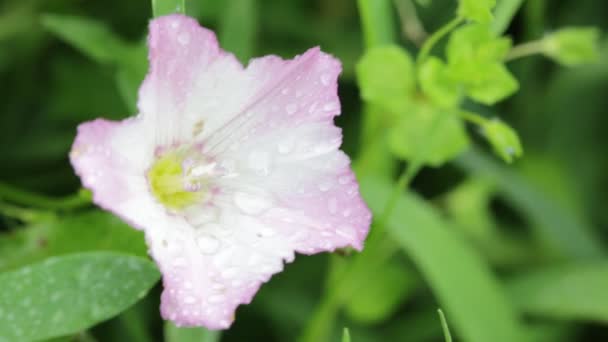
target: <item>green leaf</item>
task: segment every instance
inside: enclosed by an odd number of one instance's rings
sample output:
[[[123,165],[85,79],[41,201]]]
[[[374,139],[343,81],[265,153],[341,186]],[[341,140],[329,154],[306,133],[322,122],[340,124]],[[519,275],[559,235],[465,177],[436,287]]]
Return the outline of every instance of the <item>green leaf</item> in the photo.
[[[42,23],[46,30],[52,33],[95,61],[103,64],[118,63],[123,55],[129,52],[130,46],[119,37],[108,29],[106,25],[98,21],[83,17],[64,15],[48,14],[42,16]]]
[[[484,177],[496,185],[497,189],[514,208],[530,219],[536,232],[544,241],[551,252],[562,258],[583,259],[593,259],[605,256],[605,252],[591,226],[586,218],[557,200],[553,194],[542,189],[535,183],[513,170],[505,167],[473,149],[456,160],[459,165],[476,177]]]
[[[77,333],[119,313],[141,299],[158,280],[160,275],[154,264],[144,258],[109,252],[95,252],[70,255],[50,258],[42,262],[0,275],[0,341],[12,341],[35,340]]]
[[[521,310],[533,315],[552,319],[594,321],[608,323],[608,298],[605,293],[608,288],[608,262],[597,262],[596,263],[563,265],[539,270],[517,277],[510,283],[511,297]]]
[[[511,46],[510,39],[497,37],[491,31],[489,26],[481,24],[470,24],[459,29],[452,34],[448,43],[447,50],[448,65],[450,74],[457,80],[465,85],[466,94],[475,100],[484,104],[491,105],[513,94],[519,86],[517,81],[502,63]]]
[[[485,65],[479,65],[477,71],[476,78],[470,78],[466,87],[467,94],[473,99],[483,104],[492,105],[499,101],[504,99],[515,93],[519,88],[519,84],[517,80],[508,70],[503,64],[496,63]]]
[[[482,126],[484,136],[485,136],[492,146],[496,154],[502,158],[505,162],[510,163],[516,158],[522,157],[523,150],[517,133],[511,127],[499,119],[495,118],[494,119],[486,121]]]
[[[411,161],[421,159],[426,164],[437,167],[461,153],[469,146],[469,139],[463,124],[459,117],[448,111],[425,105],[420,105],[410,109],[403,115],[397,125],[390,130],[388,136],[389,145],[393,153],[400,158]]]
[[[369,49],[356,66],[356,72],[362,98],[368,102],[379,105],[392,112],[401,112],[407,104],[408,98],[414,92],[416,80],[414,72],[413,59],[407,51],[400,47],[393,45],[388,45]]]
[[[392,215],[387,221],[387,232],[401,247],[410,258],[425,278],[441,306],[451,318],[451,326],[463,341],[478,342],[492,341],[497,342],[525,341],[523,327],[501,286],[489,267],[473,248],[464,242],[455,229],[447,224],[438,212],[426,202],[412,194],[407,193],[399,197]],[[374,213],[381,213],[393,192],[393,184],[373,179],[363,179],[361,186],[362,194]]]
[[[495,19],[492,21],[491,26],[492,32],[498,35],[502,34],[506,31],[513,19],[517,12],[523,4],[524,0],[498,0],[494,13]]]
[[[176,13],[181,14],[186,14],[185,7],[185,0],[152,0],[152,8],[153,16],[157,17]]]
[[[345,327],[343,330],[342,338],[341,341],[344,342],[351,342],[351,339],[349,329]]]
[[[423,91],[433,103],[444,108],[453,108],[457,106],[460,100],[460,87],[457,81],[453,78],[445,64],[438,58],[430,56],[421,66],[419,72],[419,79],[420,85]]]
[[[219,39],[223,48],[235,54],[241,62],[245,63],[254,55],[255,39],[258,25],[257,10],[257,6],[255,0],[230,0],[226,2],[226,7],[222,16],[219,27]]]
[[[204,328],[190,328],[178,327],[169,321],[165,321],[164,330],[165,342],[217,342],[220,340],[221,334],[219,331],[211,331]]]
[[[95,210],[86,213],[48,222],[42,222],[16,230],[10,234],[0,234],[0,270],[18,267],[28,263],[43,260],[47,257],[85,251],[106,250],[123,252],[141,256],[145,256],[147,250],[142,232],[134,229],[109,213]]]
[[[375,272],[374,281],[368,282],[357,291],[346,304],[345,310],[351,318],[359,322],[370,324],[382,322],[393,314],[399,307],[406,296],[411,293],[418,283],[411,275],[396,263],[388,263],[379,268],[367,270],[366,275],[371,274],[368,272]]]
[[[512,44],[509,38],[496,36],[491,30],[490,26],[483,24],[469,24],[458,29],[451,35],[446,48],[447,59],[450,65],[471,65],[502,61],[507,54]]]
[[[459,4],[457,12],[458,16],[460,16],[473,21],[484,23],[487,23],[493,20],[492,10],[496,4],[496,0],[459,0]]]
[[[600,56],[599,47],[600,32],[597,28],[591,27],[571,27],[558,30],[542,40],[544,54],[562,64],[568,66],[572,66],[586,63],[590,63],[598,61]]]
[[[115,76],[117,87],[124,101],[132,114],[137,112],[137,102],[138,90],[144,79],[148,70],[147,49],[145,42],[142,42],[137,45],[133,46],[129,53],[124,56],[120,63],[119,67]]]

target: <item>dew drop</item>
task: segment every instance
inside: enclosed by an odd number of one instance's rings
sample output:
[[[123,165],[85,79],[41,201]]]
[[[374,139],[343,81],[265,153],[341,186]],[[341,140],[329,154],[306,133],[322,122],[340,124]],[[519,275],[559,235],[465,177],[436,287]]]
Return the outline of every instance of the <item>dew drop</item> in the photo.
[[[292,151],[292,142],[282,141],[277,145],[278,152],[281,154],[286,154]]]
[[[327,74],[322,74],[320,78],[322,84],[326,86],[330,84],[331,79],[331,75]]]
[[[286,110],[288,115],[292,115],[296,112],[297,108],[297,105],[295,104],[289,104],[286,106]]]
[[[218,294],[210,296],[207,300],[210,303],[219,303],[225,300],[225,296],[220,294]]]
[[[338,182],[343,185],[348,183],[351,179],[351,177],[347,175],[344,175],[339,177]]]
[[[243,213],[253,215],[259,214],[265,211],[271,207],[272,203],[267,199],[262,196],[256,196],[248,193],[242,192],[236,192],[234,196],[234,202],[236,205]]]
[[[219,248],[220,244],[219,240],[216,238],[210,235],[206,234],[202,234],[196,238],[196,242],[202,254],[207,254],[207,255],[216,253]]]
[[[328,209],[329,211],[332,215],[337,213],[338,207],[337,209],[338,204],[337,201],[335,197],[331,197],[328,201]]]
[[[183,45],[187,45],[190,41],[190,37],[189,33],[185,32],[183,32],[178,35],[178,42]]]
[[[323,107],[323,110],[328,111],[332,111],[338,108],[338,107],[337,103],[333,102],[328,102],[330,103],[326,103]]]
[[[196,299],[192,296],[187,296],[186,298],[185,296],[184,302],[187,304],[192,304],[196,302]]]
[[[332,185],[331,182],[327,181],[324,181],[319,184],[319,190],[323,192],[326,192],[331,189]]]

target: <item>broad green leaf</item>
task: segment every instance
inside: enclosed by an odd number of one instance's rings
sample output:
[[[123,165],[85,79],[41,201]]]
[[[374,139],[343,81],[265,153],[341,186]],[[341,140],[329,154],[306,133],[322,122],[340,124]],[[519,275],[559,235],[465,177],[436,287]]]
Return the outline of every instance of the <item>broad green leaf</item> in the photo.
[[[494,63],[485,65],[479,65],[477,74],[467,80],[466,91],[471,98],[483,104],[492,105],[499,101],[504,99],[515,93],[519,88],[519,84],[517,80],[502,63]]]
[[[359,62],[356,67],[357,78],[362,98],[366,101],[384,108],[394,113],[403,111],[410,97],[415,89],[415,78],[413,62],[412,58],[408,52],[402,48],[394,45],[389,45],[373,48],[367,51]]]
[[[228,0],[221,19],[219,27],[219,39],[223,48],[235,54],[241,62],[245,63],[254,55],[255,41],[258,23],[257,12],[257,2],[254,0]]]
[[[131,115],[137,112],[137,102],[138,90],[144,79],[148,69],[147,50],[146,44],[142,41],[141,43],[132,47],[120,62],[116,75],[115,75],[117,87],[125,103],[128,107]]]
[[[95,61],[102,64],[118,63],[122,57],[130,49],[130,45],[123,41],[115,34],[108,29],[106,25],[98,21],[83,17],[65,15],[47,14],[42,17],[42,24],[47,30],[74,47]]]
[[[511,41],[509,38],[499,37],[493,33],[488,25],[480,24],[470,24],[457,29],[450,37],[446,49],[447,58],[450,65],[467,65],[465,66],[501,61],[507,54],[511,46]]]
[[[584,259],[599,258],[605,255],[599,239],[586,219],[573,210],[554,198],[552,194],[547,192],[515,171],[507,168],[487,157],[478,151],[473,150],[457,159],[457,163],[476,177],[483,176],[496,185],[499,192],[519,211],[529,217],[539,235],[544,241],[551,252],[562,258]]]
[[[553,33],[542,40],[544,53],[547,56],[566,66],[571,66],[598,61],[600,56],[599,45],[600,32],[597,28],[591,27],[570,27],[561,29]]]
[[[469,144],[469,139],[463,124],[459,117],[448,111],[424,105],[420,105],[413,108],[403,115],[397,125],[390,130],[388,135],[389,145],[393,153],[400,158],[410,161],[420,159],[429,165],[437,167],[453,158],[465,150]]]
[[[345,327],[343,330],[343,332],[341,342],[351,342],[351,339],[349,329]]]
[[[366,275],[375,271],[374,282],[368,282],[357,291],[346,304],[346,311],[350,317],[354,320],[364,323],[372,324],[384,321],[393,314],[399,307],[406,296],[411,293],[417,284],[417,280],[411,276],[411,272],[406,271],[396,263],[388,263],[375,270],[367,270]]]
[[[216,342],[220,341],[221,335],[220,331],[211,331],[201,327],[199,328],[192,328],[178,327],[170,321],[165,321],[164,328],[164,332],[165,342]]]
[[[490,105],[513,94],[518,88],[518,82],[501,62],[511,47],[510,39],[495,36],[488,25],[478,24],[470,24],[459,29],[452,34],[447,45],[447,55],[449,71],[454,78],[465,85],[466,92],[471,98],[484,104]]]
[[[512,300],[523,311],[532,315],[563,320],[577,320],[596,321],[608,323],[608,298],[605,293],[608,288],[608,262],[601,262],[582,264],[583,263],[564,265],[538,270],[515,278],[509,285]]]
[[[111,214],[100,211],[91,211],[86,213],[66,217],[48,222],[42,222],[16,230],[12,233],[0,235],[0,270],[16,267],[53,256],[85,251],[106,250],[117,251],[142,256],[146,256],[146,248],[143,233],[132,228]]]
[[[500,284],[489,267],[477,253],[457,235],[455,230],[440,217],[442,216],[424,201],[412,194],[403,194],[398,200],[391,216],[387,221],[387,232],[397,242],[418,268],[428,283],[439,303],[451,319],[451,326],[463,341],[476,342],[525,341],[525,332],[515,310],[511,305]],[[362,194],[374,213],[381,213],[393,191],[393,184],[373,179],[364,179],[361,185]]]
[[[492,10],[496,4],[496,0],[459,0],[459,4],[457,12],[458,16],[460,16],[473,21],[484,23],[488,23],[493,19]]]
[[[23,341],[48,338],[76,333],[116,315],[142,298],[161,276],[154,264],[144,258],[109,252],[95,252],[53,257],[42,262],[13,271],[0,274],[0,341]]]
[[[482,127],[484,136],[485,136],[492,146],[496,154],[502,158],[505,162],[510,163],[516,158],[522,157],[523,150],[518,136],[514,129],[502,121],[496,118],[485,122]]]
[[[493,33],[497,35],[501,35],[506,31],[514,17],[517,12],[522,5],[525,0],[498,0],[494,13],[495,18],[491,23],[491,28]]]
[[[185,0],[152,0],[152,8],[153,16],[157,17],[176,13],[181,14],[186,14],[185,4]]]
[[[424,93],[428,96],[432,103],[444,108],[453,108],[457,106],[461,96],[461,92],[459,84],[453,77],[444,63],[438,58],[431,56],[421,65],[418,75],[420,85]]]

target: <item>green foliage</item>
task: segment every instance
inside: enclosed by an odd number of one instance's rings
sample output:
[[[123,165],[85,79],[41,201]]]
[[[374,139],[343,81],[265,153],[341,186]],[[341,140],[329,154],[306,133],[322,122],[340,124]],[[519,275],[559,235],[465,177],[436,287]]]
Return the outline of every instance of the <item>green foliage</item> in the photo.
[[[420,68],[418,77],[422,91],[428,96],[431,102],[435,103],[439,106],[445,108],[453,108],[457,106],[461,98],[461,92],[460,85],[450,72],[451,71],[438,57],[431,57],[423,63]]]
[[[392,215],[387,221],[389,235],[397,242],[424,276],[440,304],[450,316],[454,328],[465,341],[525,341],[523,325],[519,322],[515,308],[509,302],[496,277],[485,262],[474,249],[460,238],[448,223],[444,221],[436,210],[415,195],[407,194],[399,197]],[[392,191],[392,186],[388,183],[369,179],[362,182],[362,193],[374,212],[381,212]]]
[[[602,227],[608,226],[607,200],[605,110],[607,106],[608,46],[599,33],[608,27],[602,15],[608,11],[608,2],[567,0],[554,7],[547,1],[497,0],[464,0],[451,3],[426,0],[289,0],[178,0],[81,2],[65,1],[7,0],[0,5],[0,166],[0,282],[0,341],[22,341],[56,336],[52,341],[163,341],[159,303],[160,285],[132,307],[159,277],[155,267],[147,259],[143,234],[108,213],[92,208],[90,194],[78,190],[79,184],[66,158],[78,123],[100,116],[116,120],[136,112],[137,91],[148,69],[145,33],[151,16],[186,13],[217,33],[222,47],[245,63],[253,56],[275,54],[287,59],[315,45],[342,61],[339,91],[343,114],[335,121],[343,130],[344,150],[351,156],[366,202],[374,211],[373,226],[362,253],[345,250],[330,256],[299,257],[263,287],[251,304],[238,309],[235,324],[221,336],[221,341],[262,340],[295,340],[312,342],[350,340],[350,331],[357,341],[438,341],[448,329],[437,322],[436,306],[445,309],[455,341],[581,341],[608,337],[608,315],[602,291],[607,287],[606,246]],[[220,334],[199,328],[181,328],[164,321],[164,341],[219,341]],[[472,145],[468,132],[488,141],[479,145],[503,160],[495,160]],[[541,59],[516,59],[542,54],[560,65]],[[132,259],[142,267],[136,273],[128,269]],[[598,27],[563,27],[564,22]],[[58,311],[65,314],[59,323],[52,321]],[[525,141],[526,155],[522,157],[520,137]],[[129,260],[122,266],[114,265],[113,259]]]
[[[490,22],[493,18],[491,11],[496,4],[496,0],[459,0],[459,4],[457,13],[459,17],[460,16],[470,20],[479,22],[484,23]]]
[[[608,287],[608,262],[600,262],[581,264],[576,263],[541,269],[517,277],[509,285],[510,292],[512,300],[524,311],[532,315],[552,319],[608,322],[608,301],[605,294]]]
[[[388,134],[389,144],[393,153],[400,158],[408,160],[418,160],[435,167],[439,166],[463,152],[469,146],[469,140],[462,123],[456,115],[447,110],[426,106],[410,107]]]
[[[373,282],[369,282],[369,285],[364,287],[364,290],[358,291],[346,305],[345,310],[352,319],[362,323],[371,324],[382,322],[395,313],[407,295],[409,295],[416,285],[416,280],[406,272],[403,272],[403,267],[395,263],[388,263],[381,268],[380,272],[376,273]]]
[[[219,33],[219,39],[224,49],[233,53],[239,58],[241,62],[245,63],[254,56],[255,40],[258,25],[257,20],[257,6],[255,0],[230,0],[225,2],[227,4],[220,22]]]
[[[343,331],[341,342],[351,342],[351,340],[350,333],[348,328],[344,328]]]
[[[133,229],[119,219],[106,212],[92,211],[86,213],[34,224],[28,227],[19,229],[9,235],[0,235],[0,250],[0,270],[21,266],[33,262],[43,260],[51,256],[61,255],[83,251],[91,251],[102,250],[122,252],[142,256],[146,256],[146,249],[142,232]],[[75,235],[79,239],[74,239]]]
[[[444,335],[445,341],[448,342],[452,342],[452,339],[450,331],[448,326],[447,321],[443,312],[441,309],[438,309],[438,313],[439,315],[442,328]]]
[[[74,334],[112,316],[122,311],[143,297],[159,278],[159,274],[156,268],[151,262],[138,257],[106,252],[94,252],[50,258],[42,262],[13,271],[0,274],[0,311],[2,318],[0,322],[0,340],[8,341],[25,340],[36,340],[64,335]]]
[[[164,325],[164,332],[165,342],[216,342],[220,341],[221,333],[218,331],[212,331],[202,328],[189,328],[179,327],[175,326],[172,322],[166,321]]]
[[[185,14],[186,9],[185,6],[185,0],[151,0],[153,16],[156,17],[176,13]]]
[[[500,120],[498,119],[487,120],[482,126],[483,134],[492,146],[496,154],[508,163],[510,163],[517,157],[521,157],[523,150],[517,134],[512,128]]]
[[[600,33],[598,29],[593,27],[578,28],[574,27],[569,27],[558,30],[543,39],[543,50],[544,54],[562,64],[568,66],[573,66],[581,64],[595,62],[599,60],[599,43]]]
[[[45,28],[85,54],[92,59],[100,63],[115,63],[120,62],[122,55],[128,53],[129,45],[113,33],[101,22],[81,17],[64,15],[57,15],[47,14],[42,17],[42,23]]]
[[[502,63],[511,45],[510,39],[497,37],[492,33],[488,25],[476,24],[470,24],[459,29],[452,34],[449,40],[446,51],[450,71],[454,78],[461,82],[465,87],[465,91],[471,98],[484,104],[491,105],[513,94],[518,88],[518,82]]]
[[[361,59],[356,68],[358,82],[361,86],[361,95],[364,100],[376,105],[383,106],[387,111],[399,113],[403,111],[407,108],[408,97],[412,95],[415,87],[415,77],[413,64],[413,60],[407,51],[397,46],[391,45],[387,45],[369,49]]]

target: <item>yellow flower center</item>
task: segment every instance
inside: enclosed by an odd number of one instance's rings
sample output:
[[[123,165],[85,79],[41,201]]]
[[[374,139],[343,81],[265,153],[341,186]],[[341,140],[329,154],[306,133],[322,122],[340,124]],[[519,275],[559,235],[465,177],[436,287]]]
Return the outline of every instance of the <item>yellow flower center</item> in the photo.
[[[196,163],[190,158],[192,154],[181,150],[174,150],[161,155],[150,168],[147,175],[151,191],[158,201],[168,208],[174,210],[181,210],[187,207],[200,202],[208,194],[209,176],[213,170],[214,164],[206,164]]]

